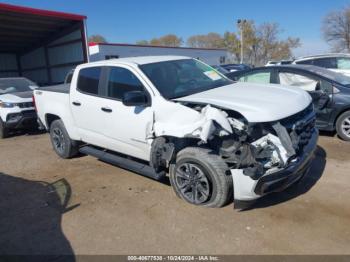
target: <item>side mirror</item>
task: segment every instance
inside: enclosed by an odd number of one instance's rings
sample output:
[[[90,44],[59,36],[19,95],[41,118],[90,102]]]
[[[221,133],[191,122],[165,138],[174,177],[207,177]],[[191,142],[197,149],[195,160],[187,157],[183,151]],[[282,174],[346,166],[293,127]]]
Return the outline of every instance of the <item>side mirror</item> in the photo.
[[[123,97],[122,101],[125,106],[148,106],[148,98],[147,94],[143,91],[131,91],[124,94]]]

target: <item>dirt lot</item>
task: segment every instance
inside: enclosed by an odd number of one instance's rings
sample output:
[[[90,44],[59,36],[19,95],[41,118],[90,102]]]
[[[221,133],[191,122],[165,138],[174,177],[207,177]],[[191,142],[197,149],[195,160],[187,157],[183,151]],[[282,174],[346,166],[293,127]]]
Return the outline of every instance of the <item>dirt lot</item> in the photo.
[[[82,157],[70,160],[60,160],[51,148],[48,134],[15,136],[0,142],[0,254],[17,253],[26,253],[105,254],[281,254],[350,254],[350,145],[332,136],[321,136],[316,158],[309,175],[299,184],[282,193],[274,194],[260,200],[251,210],[240,212],[234,211],[231,205],[221,209],[207,209],[189,205],[177,198],[168,183],[159,183],[107,164],[90,157]],[[64,195],[71,199],[61,206]],[[47,185],[57,181],[54,188]],[[69,186],[71,190],[64,194]]]

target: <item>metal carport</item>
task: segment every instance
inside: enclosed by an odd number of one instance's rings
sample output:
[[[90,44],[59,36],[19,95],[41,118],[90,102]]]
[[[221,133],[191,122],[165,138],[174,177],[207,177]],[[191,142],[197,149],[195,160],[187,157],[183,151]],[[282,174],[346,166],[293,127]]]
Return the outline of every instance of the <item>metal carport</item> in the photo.
[[[52,11],[43,10],[0,3],[0,77],[24,76],[42,85],[59,83],[63,81],[66,73],[77,65],[88,61],[88,54],[85,25],[86,16]]]

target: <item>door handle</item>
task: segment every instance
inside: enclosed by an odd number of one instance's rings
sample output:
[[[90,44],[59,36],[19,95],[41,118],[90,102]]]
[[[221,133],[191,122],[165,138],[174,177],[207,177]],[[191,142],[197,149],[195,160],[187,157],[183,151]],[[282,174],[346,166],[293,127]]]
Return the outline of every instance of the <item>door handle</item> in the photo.
[[[81,103],[77,101],[73,101],[72,104],[76,106],[81,106]]]
[[[101,110],[105,112],[109,113],[113,112],[111,111],[113,110],[107,107],[102,107]]]

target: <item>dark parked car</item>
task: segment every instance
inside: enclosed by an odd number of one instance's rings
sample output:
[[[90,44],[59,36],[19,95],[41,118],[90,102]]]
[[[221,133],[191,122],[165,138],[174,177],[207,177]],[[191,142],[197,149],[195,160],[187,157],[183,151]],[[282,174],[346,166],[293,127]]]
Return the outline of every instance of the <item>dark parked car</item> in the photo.
[[[225,75],[226,75],[231,72],[227,70],[226,69],[219,65],[211,65],[211,67],[212,67],[222,74]]]
[[[350,77],[319,67],[307,65],[288,65],[284,66],[276,66],[256,68],[249,70],[233,72],[226,76],[235,81],[267,84],[267,83],[293,86],[304,89],[312,96],[317,117],[316,124],[320,130],[331,131],[336,130],[338,135],[345,140],[350,141]],[[261,88],[267,88],[265,86]]]
[[[247,65],[243,64],[227,64],[225,65],[221,65],[221,67],[222,67],[228,71],[231,72],[246,70],[250,69],[251,67]]]

